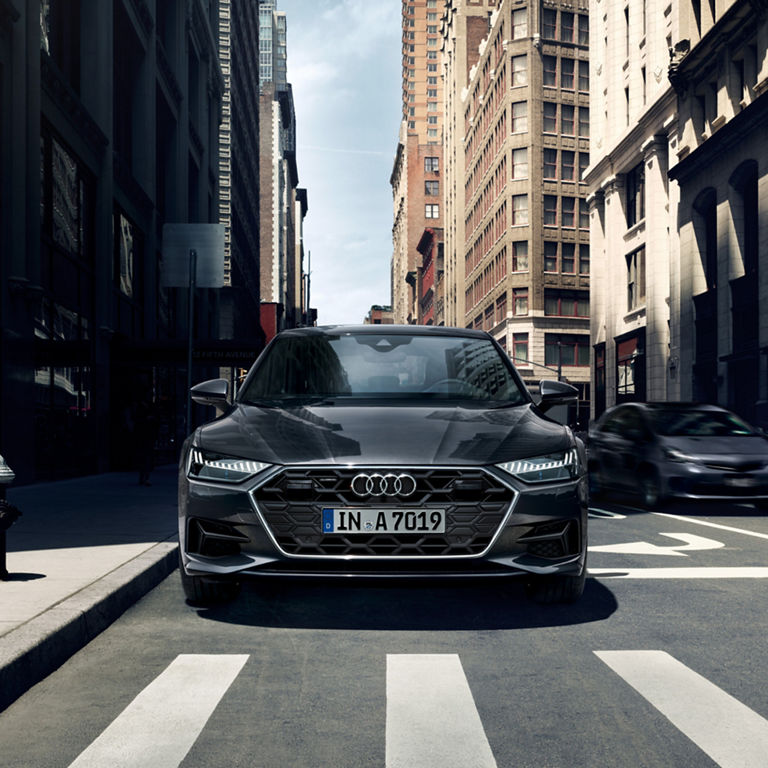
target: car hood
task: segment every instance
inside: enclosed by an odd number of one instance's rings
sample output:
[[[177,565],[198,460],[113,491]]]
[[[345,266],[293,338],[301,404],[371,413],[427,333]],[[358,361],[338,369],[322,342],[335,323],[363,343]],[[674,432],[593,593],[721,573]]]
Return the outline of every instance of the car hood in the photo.
[[[764,460],[768,460],[768,442],[762,436],[750,436],[710,437],[706,436],[698,437],[666,436],[662,438],[664,445],[677,450],[689,456],[722,458],[727,461],[728,457],[760,457]]]
[[[570,432],[563,426],[541,415],[530,405],[490,409],[452,405],[309,405],[286,408],[270,408],[237,404],[227,415],[201,428],[196,440],[204,450],[277,464],[479,465],[506,461],[567,449],[571,444]]]

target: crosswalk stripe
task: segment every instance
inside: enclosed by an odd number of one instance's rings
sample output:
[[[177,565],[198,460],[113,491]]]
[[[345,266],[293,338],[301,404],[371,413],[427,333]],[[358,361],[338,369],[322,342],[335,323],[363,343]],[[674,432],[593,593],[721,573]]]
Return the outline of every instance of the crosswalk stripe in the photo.
[[[639,651],[595,651],[596,655],[644,697],[722,768],[765,768],[768,754],[768,721],[721,689],[665,652],[656,650]]]
[[[496,768],[496,763],[488,742],[458,655],[454,654],[388,654],[387,659],[386,768]]]
[[[761,579],[768,578],[768,567],[752,566],[748,567],[673,567],[625,568],[621,567],[607,568],[588,568],[588,575],[593,577],[606,578],[663,579],[726,579],[730,578],[751,579]]]
[[[126,708],[72,764],[69,768],[147,768],[177,768],[192,746],[219,702],[247,661],[249,655],[198,655],[184,654],[179,656],[129,704]]]

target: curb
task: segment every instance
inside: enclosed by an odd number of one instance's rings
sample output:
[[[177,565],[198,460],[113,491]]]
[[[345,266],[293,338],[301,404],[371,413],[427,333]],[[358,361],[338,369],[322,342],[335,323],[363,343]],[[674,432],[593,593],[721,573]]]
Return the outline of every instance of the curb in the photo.
[[[178,543],[173,540],[156,544],[138,556],[4,636],[0,649],[0,712],[30,688],[50,674],[118,618],[121,614],[169,575],[178,565]]]

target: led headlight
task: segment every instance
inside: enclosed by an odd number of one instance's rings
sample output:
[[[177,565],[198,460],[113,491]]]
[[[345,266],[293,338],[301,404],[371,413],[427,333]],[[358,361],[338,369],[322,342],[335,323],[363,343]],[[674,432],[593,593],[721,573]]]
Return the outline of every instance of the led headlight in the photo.
[[[232,483],[239,483],[251,477],[268,468],[270,464],[256,461],[206,452],[198,448],[192,448],[190,452],[188,472],[188,476],[193,479]]]
[[[674,462],[681,463],[696,463],[696,458],[688,455],[674,448],[664,446],[663,451],[667,459]]]
[[[527,483],[540,483],[561,480],[568,480],[576,478],[578,474],[579,459],[575,447],[562,452],[549,454],[497,464],[496,466],[505,472]]]

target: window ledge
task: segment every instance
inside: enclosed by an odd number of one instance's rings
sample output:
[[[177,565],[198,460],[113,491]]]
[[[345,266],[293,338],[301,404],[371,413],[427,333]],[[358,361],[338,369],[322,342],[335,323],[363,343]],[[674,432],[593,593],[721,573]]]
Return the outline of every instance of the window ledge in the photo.
[[[624,322],[631,322],[645,317],[646,313],[646,304],[636,308],[625,314],[624,318]]]

